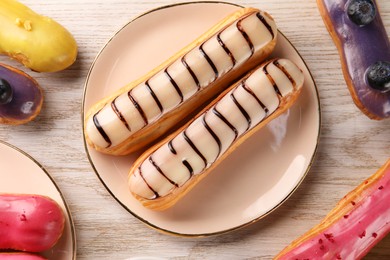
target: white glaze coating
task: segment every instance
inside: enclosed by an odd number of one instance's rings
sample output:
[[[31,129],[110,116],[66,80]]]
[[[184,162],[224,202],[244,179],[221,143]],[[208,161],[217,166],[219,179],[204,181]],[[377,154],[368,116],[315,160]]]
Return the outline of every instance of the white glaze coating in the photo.
[[[194,120],[187,128],[171,139],[171,145],[168,141],[150,155],[129,177],[129,185],[132,192],[144,198],[149,199],[166,196],[176,187],[180,187],[194,175],[201,174],[231,146],[236,139],[247,132],[271,114],[278,108],[280,100],[279,91],[284,97],[301,87],[304,79],[302,73],[298,67],[290,61],[285,59],[280,59],[268,63],[254,71],[251,75],[226,94],[214,105]],[[154,164],[149,162],[151,157]],[[220,118],[226,118],[227,122]],[[217,115],[216,110],[222,117]],[[237,131],[237,138],[234,132]],[[273,84],[275,81],[276,89]]]
[[[111,103],[106,104],[104,108],[86,121],[86,132],[90,141],[99,147],[114,147],[124,141],[137,131],[159,119],[162,115],[177,107],[184,101],[191,97],[200,90],[206,87],[218,77],[222,76],[232,69],[241,65],[256,52],[273,40],[277,32],[275,22],[263,13],[259,12],[239,19],[205,42],[193,49],[181,58],[175,61],[164,70],[157,73],[148,80],[135,87],[128,93],[124,93],[115,100],[116,112]],[[227,51],[222,47],[223,43],[233,56],[234,61]],[[265,22],[258,18],[257,13],[264,18]],[[106,134],[106,138],[102,136],[101,130]],[[129,95],[134,99],[131,101]],[[248,36],[247,40],[244,34]]]

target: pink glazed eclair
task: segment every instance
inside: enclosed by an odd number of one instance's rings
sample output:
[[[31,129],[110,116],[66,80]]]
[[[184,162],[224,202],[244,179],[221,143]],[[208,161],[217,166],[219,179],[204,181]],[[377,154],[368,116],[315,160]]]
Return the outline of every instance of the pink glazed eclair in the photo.
[[[361,259],[383,238],[390,232],[390,159],[374,174],[340,200],[336,206],[321,222],[306,233],[294,241],[276,256],[274,260],[305,259],[352,259],[356,260]]]
[[[206,176],[238,146],[247,139],[256,131],[287,110],[295,101],[301,91],[304,80],[303,72],[291,61],[284,59],[275,59],[265,63],[231,86],[211,103],[204,108],[197,116],[165,139],[154,145],[139,157],[133,165],[129,173],[129,185],[131,193],[147,208],[158,210],[162,210],[172,206]]]
[[[47,259],[41,256],[33,254],[28,253],[10,252],[11,253],[6,252],[4,253],[0,253],[0,260],[47,260]]]
[[[55,245],[62,235],[65,223],[65,218],[62,209],[55,201],[48,197],[39,195],[9,194],[0,194],[0,250],[5,250],[9,249],[21,251],[34,252],[41,252],[49,249]]]
[[[248,71],[259,65],[273,50],[276,43],[277,29],[274,20],[265,12],[252,8],[242,8],[228,16],[176,54],[144,76],[122,88],[110,96],[96,103],[86,114],[85,125],[85,139],[88,144],[100,152],[115,155],[125,155],[142,148],[151,143],[169,131],[179,122],[187,117],[206,102],[221,92]]]

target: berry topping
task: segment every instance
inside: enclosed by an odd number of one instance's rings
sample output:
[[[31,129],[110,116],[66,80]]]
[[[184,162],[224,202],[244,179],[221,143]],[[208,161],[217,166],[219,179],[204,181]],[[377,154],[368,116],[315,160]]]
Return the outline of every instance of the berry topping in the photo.
[[[372,0],[350,0],[347,6],[347,12],[350,19],[352,21],[356,24],[360,26],[364,26],[372,22],[374,19],[376,15],[376,9],[375,5]]]
[[[13,97],[13,91],[11,86],[8,81],[5,80],[0,78],[0,105],[2,105],[10,103]]]
[[[370,66],[367,71],[367,78],[368,82],[371,87],[380,91],[384,93],[390,91],[390,62],[383,61],[379,61]]]
[[[335,242],[334,238],[332,233],[324,233],[325,238],[330,242],[333,243]]]

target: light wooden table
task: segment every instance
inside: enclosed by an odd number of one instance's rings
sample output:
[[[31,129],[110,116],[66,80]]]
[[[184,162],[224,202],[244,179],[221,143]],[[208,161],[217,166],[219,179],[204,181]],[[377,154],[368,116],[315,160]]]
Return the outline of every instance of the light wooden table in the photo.
[[[81,109],[83,88],[88,70],[94,58],[110,37],[127,22],[139,14],[156,7],[175,2],[166,0],[141,1],[125,0],[21,0],[39,13],[52,17],[69,29],[79,44],[79,54],[77,62],[67,70],[53,74],[28,72],[41,84],[45,92],[45,101],[42,113],[34,122],[21,126],[0,126],[0,139],[19,147],[39,161],[53,177],[66,197],[74,219],[77,237],[77,259],[124,259],[135,256],[158,256],[176,259],[270,259],[294,239],[320,221],[339,199],[379,168],[390,157],[390,120],[380,122],[372,121],[362,115],[352,102],[344,82],[336,49],[323,24],[314,0],[263,0],[259,1],[237,0],[237,4],[264,9],[273,15],[280,29],[292,42],[306,61],[316,81],[320,96],[322,113],[322,128],[316,160],[307,177],[291,198],[267,218],[240,230],[219,236],[204,238],[180,238],[161,234],[149,228],[131,215],[114,200],[97,178],[88,161],[84,150],[81,123]],[[388,235],[370,254],[366,259],[390,259],[390,239]],[[390,32],[390,1],[378,0],[385,25]],[[0,57],[0,61],[28,71],[6,57]]]

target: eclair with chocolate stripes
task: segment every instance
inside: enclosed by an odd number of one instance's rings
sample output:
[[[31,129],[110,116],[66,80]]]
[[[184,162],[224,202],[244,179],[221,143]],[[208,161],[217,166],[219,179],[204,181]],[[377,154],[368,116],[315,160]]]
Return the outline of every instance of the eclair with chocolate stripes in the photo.
[[[187,117],[208,100],[220,93],[244,74],[260,64],[273,50],[276,43],[277,29],[274,20],[266,13],[254,8],[242,8],[228,16],[183,49],[159,66],[141,78],[129,84],[110,96],[103,99],[89,109],[85,121],[85,136],[87,143],[98,151],[114,155],[125,155],[144,147],[163,135],[176,124]]]
[[[238,146],[270,121],[286,111],[295,101],[301,91],[304,80],[303,72],[292,62],[286,59],[275,59],[265,63],[231,86],[209,104],[193,119],[167,137],[144,152],[134,163],[129,173],[129,187],[131,192],[145,207],[156,210],[162,210],[172,206],[206,176]]]

